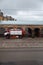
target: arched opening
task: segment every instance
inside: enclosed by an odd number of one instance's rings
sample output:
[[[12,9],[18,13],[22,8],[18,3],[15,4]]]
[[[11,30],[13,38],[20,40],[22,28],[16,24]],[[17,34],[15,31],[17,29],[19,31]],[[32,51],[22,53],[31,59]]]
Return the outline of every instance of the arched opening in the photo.
[[[0,28],[0,37],[4,37],[5,28],[1,27]]]
[[[25,37],[32,37],[32,29],[30,28],[25,28]]]
[[[28,37],[32,37],[32,30],[33,29],[29,28],[24,29],[26,30],[26,36]]]
[[[31,37],[32,37],[32,29],[30,28],[28,28],[28,36]]]
[[[35,28],[34,31],[34,35],[35,37],[39,37],[40,35],[40,29],[39,28]]]

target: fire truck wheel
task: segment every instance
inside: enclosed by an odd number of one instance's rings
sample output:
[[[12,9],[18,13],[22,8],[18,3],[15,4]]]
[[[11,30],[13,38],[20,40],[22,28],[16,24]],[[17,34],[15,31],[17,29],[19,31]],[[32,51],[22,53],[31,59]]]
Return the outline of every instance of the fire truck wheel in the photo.
[[[20,35],[19,38],[20,39],[23,37]]]

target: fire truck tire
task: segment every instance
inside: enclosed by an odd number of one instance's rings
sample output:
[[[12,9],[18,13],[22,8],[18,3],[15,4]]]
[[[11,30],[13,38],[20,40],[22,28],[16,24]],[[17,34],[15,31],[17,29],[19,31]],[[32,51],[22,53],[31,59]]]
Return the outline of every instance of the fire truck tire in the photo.
[[[23,38],[21,37],[23,36],[19,35],[19,39]]]

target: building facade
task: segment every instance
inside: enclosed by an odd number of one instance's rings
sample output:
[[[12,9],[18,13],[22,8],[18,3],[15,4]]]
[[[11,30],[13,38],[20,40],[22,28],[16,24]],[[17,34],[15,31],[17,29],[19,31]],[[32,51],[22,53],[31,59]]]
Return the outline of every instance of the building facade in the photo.
[[[31,37],[43,37],[43,22],[41,21],[29,21],[31,22],[27,21],[26,22],[24,21],[18,21],[14,18],[10,16],[4,16],[3,11],[2,13],[0,9],[0,36],[3,36],[6,29],[10,29],[8,30],[12,29],[16,29],[14,28],[18,29],[22,29],[26,32],[24,32],[24,36]]]
[[[9,29],[23,29],[25,31],[24,36],[31,37],[43,37],[43,24],[34,24],[30,23],[32,24],[28,23],[30,24],[25,24],[25,21],[23,25],[21,21],[21,25],[20,22],[16,23],[17,21],[16,22],[14,21],[13,20],[11,24],[10,22],[12,21],[7,21],[3,22],[4,21],[0,22],[0,34],[4,34],[5,30],[7,29],[11,30]],[[38,23],[38,22],[37,21],[37,23]]]
[[[0,10],[0,21],[16,21],[16,19],[11,16],[4,16],[3,12]]]

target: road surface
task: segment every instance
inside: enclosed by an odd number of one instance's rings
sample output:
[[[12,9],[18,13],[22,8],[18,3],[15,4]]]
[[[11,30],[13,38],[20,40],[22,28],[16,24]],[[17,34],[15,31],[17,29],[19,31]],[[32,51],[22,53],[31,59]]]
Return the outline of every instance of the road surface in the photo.
[[[16,48],[18,49],[14,48],[16,49],[0,49],[0,62],[7,63],[15,63],[15,65],[25,65],[23,64],[27,65],[31,64],[29,65],[35,65],[33,64],[37,65],[35,64],[39,65],[37,64],[42,65],[43,65],[43,48]]]
[[[0,48],[0,64],[5,65],[7,64],[7,65],[43,65],[43,38],[42,39],[34,39],[35,41],[33,41],[33,39],[24,39],[24,41],[20,39],[19,41],[17,41],[17,42],[20,42],[20,40],[21,40],[21,45],[23,41],[23,44],[24,44],[25,42],[27,42],[27,44],[31,44],[32,43],[34,45],[34,43],[36,43],[37,42],[37,44],[41,44],[42,46],[41,47],[39,46],[37,47],[37,45],[35,47],[31,45],[31,46],[29,46],[27,47],[27,45],[24,48],[22,44],[22,47],[17,46],[17,47],[12,47],[13,48],[9,47],[9,48],[7,48],[4,46],[4,47]],[[8,40],[6,40],[4,41],[4,38],[3,41],[0,40],[0,42],[4,42],[5,43],[7,41],[7,44],[8,42],[11,42],[11,43],[13,42],[13,43],[16,42],[16,39],[15,40],[10,40],[8,41]],[[31,42],[34,42],[34,43]],[[20,43],[17,43],[20,44]],[[27,41],[26,41],[27,40]],[[29,41],[28,40],[29,40]],[[37,41],[36,41],[37,40]],[[28,42],[27,41],[28,41]],[[0,43],[1,44],[1,43]],[[3,43],[2,44],[3,44]],[[4,47],[5,47],[5,48]]]

